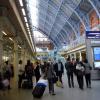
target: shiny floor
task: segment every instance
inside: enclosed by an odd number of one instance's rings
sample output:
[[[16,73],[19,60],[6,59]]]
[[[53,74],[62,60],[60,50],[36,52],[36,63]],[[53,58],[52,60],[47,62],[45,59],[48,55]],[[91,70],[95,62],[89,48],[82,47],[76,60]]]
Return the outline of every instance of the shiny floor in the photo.
[[[50,95],[48,92],[48,88],[46,88],[46,90],[43,96],[40,100],[99,100],[100,98],[100,81],[92,81],[92,87],[91,89],[87,88],[86,87],[84,83],[84,90],[81,90],[79,89],[77,84],[76,77],[75,77],[74,81],[75,79],[75,88],[69,88],[67,82],[67,77],[65,74],[63,78],[64,84],[64,88],[60,88],[55,86],[55,91],[56,95],[54,96]],[[0,100],[38,100],[35,98],[33,98],[32,94],[32,90],[22,90],[24,89],[18,90],[17,88],[11,87],[13,88],[9,91],[7,91],[4,93],[0,92]]]

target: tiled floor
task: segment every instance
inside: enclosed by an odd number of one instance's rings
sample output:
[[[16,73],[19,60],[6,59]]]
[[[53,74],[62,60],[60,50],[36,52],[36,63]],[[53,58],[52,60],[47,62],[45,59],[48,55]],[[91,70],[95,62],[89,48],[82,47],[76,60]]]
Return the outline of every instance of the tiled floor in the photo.
[[[55,91],[56,95],[54,96],[49,95],[48,90],[48,88],[46,88],[46,90],[43,96],[40,100],[99,100],[100,98],[100,81],[92,81],[92,87],[91,89],[87,89],[84,85],[84,90],[80,90],[78,87],[77,82],[75,77],[75,88],[69,88],[67,84],[67,78],[65,75],[63,79],[64,81],[64,88],[59,88],[55,86]],[[37,99],[33,98],[32,94],[32,90],[19,90],[15,88],[12,88],[11,90],[5,93],[5,94],[4,96],[1,92],[0,95],[0,100],[35,100]]]

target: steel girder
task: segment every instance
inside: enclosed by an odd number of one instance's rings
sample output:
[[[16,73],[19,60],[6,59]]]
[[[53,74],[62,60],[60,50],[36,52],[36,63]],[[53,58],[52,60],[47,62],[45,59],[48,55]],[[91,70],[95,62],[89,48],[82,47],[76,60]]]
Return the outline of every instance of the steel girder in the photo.
[[[65,21],[61,27],[61,29],[59,26],[58,30],[59,28],[59,32],[55,34],[57,35],[54,36],[53,36],[55,40],[55,37],[58,35],[56,34],[59,34],[61,30],[66,23],[67,22],[72,28],[73,29],[76,36],[77,38],[77,33],[73,27],[70,23],[69,21],[68,23],[68,20],[72,14],[74,10],[71,9],[70,6],[69,7],[67,3],[67,7],[66,5],[65,8],[66,10],[66,7],[70,10],[70,15],[69,16],[67,15],[66,21]],[[75,5],[73,8],[75,9]],[[51,31],[51,33],[54,33],[52,31]],[[66,4],[65,2],[64,6],[65,4]],[[62,19],[64,19],[63,17]],[[72,4],[71,3],[71,5],[72,5]],[[77,5],[78,5],[78,4],[77,3]],[[63,8],[64,10],[64,7]],[[62,11],[62,10],[61,9],[61,11]],[[60,13],[60,15],[61,15],[61,14]],[[57,18],[57,20],[58,20],[58,19]],[[55,26],[55,25],[54,24],[54,26]],[[54,30],[53,29],[53,31],[54,31]],[[51,34],[51,35],[52,35],[52,34]]]
[[[56,18],[57,16],[59,12],[57,12]],[[52,34],[54,32],[54,28],[53,30]],[[48,25],[50,26],[49,23]],[[60,6],[61,8],[61,5]],[[75,7],[75,6],[74,5],[74,7]],[[59,7],[59,9],[60,9],[60,8]],[[55,22],[56,22],[56,21],[55,20]],[[47,25],[46,24],[46,26],[47,26]],[[49,26],[49,28],[50,28],[50,27]],[[48,31],[48,30],[47,29],[47,31]]]
[[[85,25],[84,29],[86,30],[90,29],[89,24],[89,16],[84,12],[78,8],[77,7],[76,11],[79,15],[82,20],[83,20],[83,24]],[[80,23],[79,22],[79,24],[80,24]]]
[[[64,0],[60,0],[60,4],[57,9],[55,9],[54,19],[51,25],[48,35],[50,35],[50,33],[52,29],[55,22],[55,20],[57,16],[61,6]]]
[[[37,27],[33,26],[33,31],[38,31],[47,36],[48,39],[48,34],[44,31],[41,29]],[[55,41],[52,40],[52,38],[49,38],[52,43],[53,43],[55,47],[57,47],[57,43],[56,45]]]
[[[61,5],[60,4],[60,6],[61,6]]]
[[[74,12],[79,19],[82,24],[83,22],[83,21],[76,11],[73,9],[72,10],[72,6],[71,8],[68,4],[66,4],[69,8],[70,9]],[[74,29],[72,25],[69,23],[71,25],[72,29],[77,30],[75,29]],[[77,36],[77,32],[73,31],[76,33],[76,38]],[[85,25],[83,24],[85,29],[86,29]],[[70,22],[70,21],[69,20],[69,22]],[[79,30],[79,29],[78,28],[78,30]]]
[[[96,12],[100,20],[100,0],[88,0]]]

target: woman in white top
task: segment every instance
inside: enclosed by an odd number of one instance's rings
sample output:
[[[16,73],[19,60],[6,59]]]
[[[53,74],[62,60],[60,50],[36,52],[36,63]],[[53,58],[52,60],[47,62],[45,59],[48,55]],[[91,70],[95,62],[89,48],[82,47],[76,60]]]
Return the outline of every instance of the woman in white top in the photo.
[[[83,63],[78,61],[78,59],[77,59],[76,72],[77,72],[76,76],[77,74],[77,78],[78,84],[80,89],[83,90],[83,87],[84,83],[83,85],[84,81],[83,78],[84,72],[84,68]]]

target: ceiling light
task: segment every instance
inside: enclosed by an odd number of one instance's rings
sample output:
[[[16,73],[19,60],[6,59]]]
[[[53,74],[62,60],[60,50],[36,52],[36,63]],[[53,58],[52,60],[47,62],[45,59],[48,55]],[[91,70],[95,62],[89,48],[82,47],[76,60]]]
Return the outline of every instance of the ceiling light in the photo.
[[[22,46],[18,45],[19,48],[22,48],[20,47]]]
[[[25,22],[27,22],[27,18],[25,16],[24,18]]]
[[[22,12],[24,16],[26,15],[25,10],[26,9],[22,8]]]
[[[12,41],[14,40],[12,38],[8,38]]]
[[[23,1],[21,0],[19,0],[20,6],[23,6]]]
[[[5,35],[6,35],[8,34],[3,31],[1,32]]]
[[[30,32],[29,30],[29,34],[32,34]]]
[[[29,27],[28,23],[26,23],[27,29]]]

